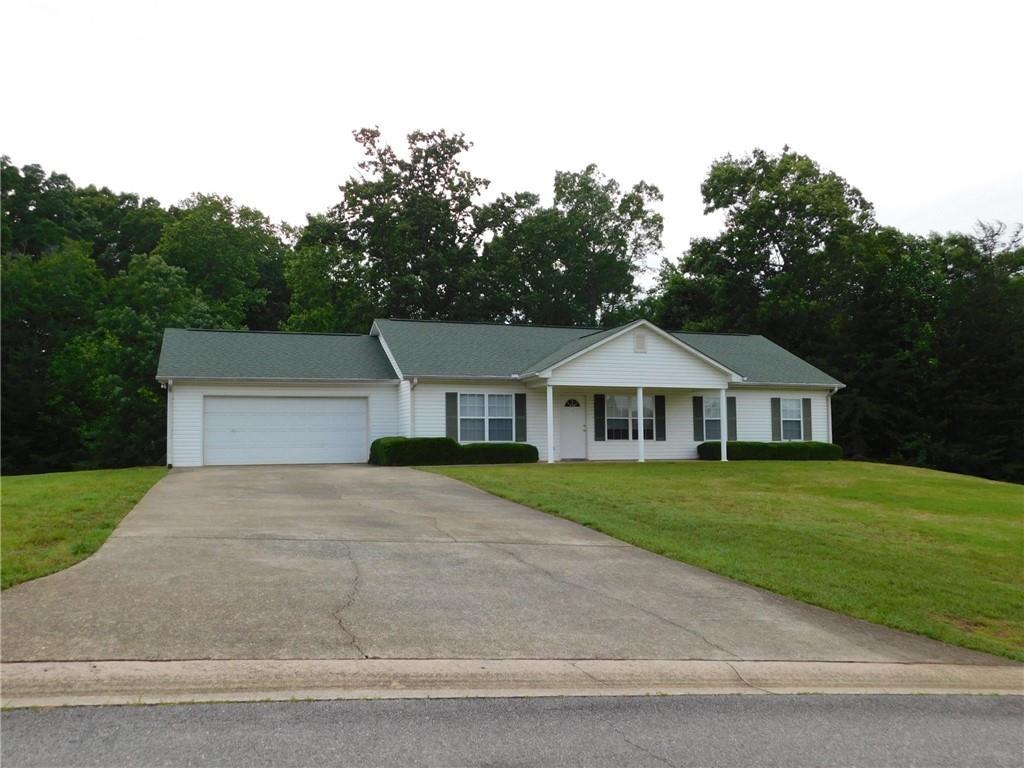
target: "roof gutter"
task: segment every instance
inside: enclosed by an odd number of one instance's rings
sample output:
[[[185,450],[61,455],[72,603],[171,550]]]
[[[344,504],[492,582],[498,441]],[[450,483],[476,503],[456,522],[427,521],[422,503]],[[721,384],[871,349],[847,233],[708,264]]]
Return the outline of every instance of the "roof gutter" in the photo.
[[[246,383],[253,382],[311,383],[376,383],[397,385],[400,380],[393,378],[306,378],[282,377],[247,377],[189,376],[174,375],[176,376],[157,375],[156,380],[162,383],[174,380],[194,382],[201,381]]]
[[[744,380],[740,382],[734,382],[735,386],[746,387],[767,387],[790,388],[799,388],[830,389],[834,392],[847,386],[841,383],[836,384],[819,382],[815,383],[785,382],[765,382],[748,380]]]

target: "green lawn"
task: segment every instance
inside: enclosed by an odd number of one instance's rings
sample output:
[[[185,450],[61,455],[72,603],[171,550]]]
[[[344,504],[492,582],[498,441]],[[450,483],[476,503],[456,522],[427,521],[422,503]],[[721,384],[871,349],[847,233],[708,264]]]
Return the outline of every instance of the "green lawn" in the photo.
[[[163,466],[126,469],[70,472],[6,477],[0,481],[0,580],[3,588],[64,569],[90,555],[100,547],[124,516],[167,471]]]
[[[963,646],[1024,660],[1024,487],[922,469],[855,462],[745,462],[710,462],[473,466],[439,467],[429,470],[463,480],[495,494],[577,522],[649,550],[816,605]]]

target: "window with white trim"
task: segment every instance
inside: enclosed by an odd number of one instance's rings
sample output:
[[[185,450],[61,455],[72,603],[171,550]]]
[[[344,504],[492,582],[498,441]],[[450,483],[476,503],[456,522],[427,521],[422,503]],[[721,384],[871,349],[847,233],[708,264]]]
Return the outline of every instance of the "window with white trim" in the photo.
[[[722,432],[721,405],[719,398],[705,397],[703,401],[705,439],[709,441],[716,440],[720,440]]]
[[[459,393],[459,442],[511,442],[514,438],[514,396],[510,394],[491,394]]]
[[[639,432],[636,397],[624,395],[606,395],[605,434],[607,440],[637,440]],[[655,440],[655,402],[653,396],[643,396],[643,418],[644,440]]]
[[[782,398],[781,404],[782,440],[796,440],[798,441],[803,439],[802,428],[802,405],[800,399],[788,399]]]
[[[487,441],[511,442],[513,438],[513,431],[514,403],[512,394],[489,394],[487,398],[488,415],[487,424]]]
[[[632,398],[626,395],[607,395],[606,400],[606,440],[630,440],[630,418],[632,410]]]

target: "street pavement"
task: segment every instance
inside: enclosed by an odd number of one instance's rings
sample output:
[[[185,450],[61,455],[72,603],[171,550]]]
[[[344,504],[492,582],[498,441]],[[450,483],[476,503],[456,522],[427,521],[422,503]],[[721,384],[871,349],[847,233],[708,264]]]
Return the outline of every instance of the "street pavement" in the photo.
[[[1017,696],[735,696],[338,701],[70,708],[7,711],[2,714],[2,761],[4,768],[36,766],[510,766],[518,765],[579,766],[1004,766],[1024,766],[1024,698]]]

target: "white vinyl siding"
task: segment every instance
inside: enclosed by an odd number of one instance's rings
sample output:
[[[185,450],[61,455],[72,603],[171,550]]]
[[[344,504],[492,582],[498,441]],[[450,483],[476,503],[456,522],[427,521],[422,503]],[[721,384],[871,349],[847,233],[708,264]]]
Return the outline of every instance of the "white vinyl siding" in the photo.
[[[314,397],[366,398],[369,412],[369,442],[379,437],[399,434],[397,385],[390,383],[385,384],[286,385],[267,386],[251,384],[234,384],[175,382],[173,386],[173,403],[171,408],[172,434],[169,463],[179,467],[203,466],[204,396]]]
[[[517,382],[499,382],[479,383],[473,381],[423,382],[415,390],[416,434],[420,436],[445,436],[445,392],[505,393],[525,392],[527,401],[527,442],[537,447],[542,461],[546,460],[546,404],[544,386],[528,388]],[[733,388],[727,391],[728,397],[736,397],[738,439],[771,441],[770,397],[811,398],[814,440],[827,440],[826,392],[822,390],[793,390]],[[697,442],[693,438],[692,397],[698,395],[717,401],[719,390],[680,390],[654,388],[645,390],[645,399],[664,394],[666,405],[666,440],[645,440],[645,458],[649,460],[666,459],[696,459]],[[634,460],[638,454],[636,440],[594,440],[593,395],[606,394],[606,421],[608,414],[608,395],[622,395],[632,405],[635,400],[635,389],[600,387],[556,387],[554,395],[554,431],[556,459],[560,459],[560,414],[567,399],[575,398],[586,412],[586,453],[589,460]]]
[[[412,437],[411,428],[412,389],[409,380],[401,380],[398,385],[397,396],[398,418],[398,435],[408,437]]]
[[[557,386],[604,387],[668,387],[715,388],[727,386],[730,376],[706,362],[680,345],[648,330],[642,329],[625,333],[552,370],[551,383]],[[646,353],[636,353],[634,335],[642,332],[646,337],[645,343]]]
[[[771,397],[783,399],[811,399],[812,429],[813,434],[804,439],[819,441],[828,441],[829,427],[828,392],[824,390],[762,389],[742,387],[728,390],[728,396],[736,398],[737,438],[742,441],[761,441],[768,442],[772,441],[771,418]],[[717,397],[717,393],[703,392],[704,396]]]
[[[421,437],[443,437],[446,433],[446,413],[445,394],[449,392],[484,395],[496,394],[509,395],[507,399],[493,400],[496,410],[491,412],[492,422],[498,422],[497,430],[514,429],[514,416],[509,416],[513,421],[508,427],[504,426],[501,408],[506,408],[508,413],[514,414],[514,393],[525,393],[527,402],[527,442],[536,446],[543,453],[546,441],[544,388],[528,389],[520,382],[482,382],[473,380],[429,381],[421,380],[414,391],[414,421],[415,435]],[[512,441],[512,438],[504,439],[492,437],[496,441]]]

